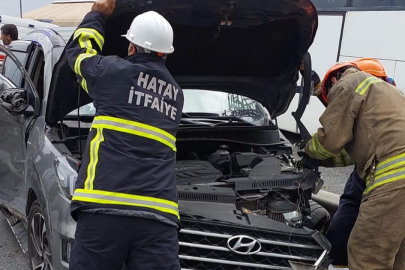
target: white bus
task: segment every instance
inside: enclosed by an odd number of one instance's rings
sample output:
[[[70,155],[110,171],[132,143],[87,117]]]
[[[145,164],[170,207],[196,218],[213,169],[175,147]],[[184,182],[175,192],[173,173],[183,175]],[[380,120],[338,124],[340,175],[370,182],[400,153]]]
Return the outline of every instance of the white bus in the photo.
[[[341,61],[351,61],[363,57],[370,57],[378,59],[384,66],[388,76],[394,78],[398,88],[405,92],[405,31],[401,28],[405,26],[405,0],[311,0],[317,8],[319,16],[319,25],[315,40],[310,49],[312,60],[312,66],[322,79],[328,69],[335,63]],[[316,97],[312,97],[302,120],[311,134],[315,133],[320,124],[318,119],[325,109]],[[280,129],[295,133],[300,133],[291,114],[297,108],[299,97],[297,93],[287,112],[278,118]]]

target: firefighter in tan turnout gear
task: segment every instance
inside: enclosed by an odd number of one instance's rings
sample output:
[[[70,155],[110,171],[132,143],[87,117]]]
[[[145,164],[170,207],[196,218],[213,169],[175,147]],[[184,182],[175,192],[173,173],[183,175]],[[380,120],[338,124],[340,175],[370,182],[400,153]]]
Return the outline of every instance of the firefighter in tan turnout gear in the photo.
[[[343,65],[330,76],[328,81],[324,81],[323,95],[326,99],[328,106],[320,119],[322,126],[307,144],[304,151],[312,158],[320,160],[327,160],[339,156],[345,156],[347,152],[356,164],[359,175],[366,181],[366,188],[364,192],[358,218],[349,239],[348,249],[350,270],[405,270],[405,135],[405,97],[397,88],[365,72],[361,72],[354,66]]]
[[[77,222],[75,244],[70,257],[70,270],[121,270],[124,263],[127,270],[144,270],[148,269],[171,270],[180,270],[178,253],[179,247],[177,231],[180,225],[180,220],[175,175],[176,149],[176,134],[180,122],[184,100],[182,91],[165,66],[166,55],[174,52],[172,27],[164,17],[153,11],[146,12],[136,16],[125,36],[128,41],[128,57],[101,56],[104,44],[106,18],[114,12],[115,0],[98,0],[94,4],[91,12],[87,14],[67,45],[66,54],[70,65],[76,74],[81,86],[93,100],[96,112],[88,138],[87,144],[71,204],[71,215]]]

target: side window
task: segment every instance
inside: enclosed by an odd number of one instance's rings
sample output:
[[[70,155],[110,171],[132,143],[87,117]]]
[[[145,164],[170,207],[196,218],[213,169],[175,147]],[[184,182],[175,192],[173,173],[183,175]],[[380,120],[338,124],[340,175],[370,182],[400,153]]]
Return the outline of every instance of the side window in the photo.
[[[387,7],[392,6],[392,7],[396,6],[400,7],[401,6],[405,6],[405,0],[353,0],[352,6],[355,7]]]
[[[23,74],[14,60],[6,55],[2,66],[1,73],[2,74],[11,81],[18,87],[22,88],[24,85]],[[13,55],[17,58],[22,65],[25,66],[27,62],[28,58],[28,53],[19,51],[12,51]]]
[[[37,91],[41,101],[42,100],[44,95],[44,65],[45,67],[44,56],[43,51],[41,50],[36,57],[35,62],[34,69],[31,76],[31,79],[34,85],[37,90]]]
[[[18,87],[22,87],[23,80],[23,74],[17,65],[10,57],[6,57],[3,63],[2,68],[2,73],[5,77],[11,81]]]

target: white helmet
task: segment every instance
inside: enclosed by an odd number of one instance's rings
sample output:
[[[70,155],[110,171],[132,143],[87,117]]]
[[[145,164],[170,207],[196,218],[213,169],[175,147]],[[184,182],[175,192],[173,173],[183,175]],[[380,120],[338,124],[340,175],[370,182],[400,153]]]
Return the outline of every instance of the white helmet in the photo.
[[[149,11],[139,15],[135,17],[126,35],[123,35],[128,41],[145,49],[148,50],[161,53],[169,54],[174,52],[173,41],[173,30],[169,22],[162,16],[158,13],[153,11]]]

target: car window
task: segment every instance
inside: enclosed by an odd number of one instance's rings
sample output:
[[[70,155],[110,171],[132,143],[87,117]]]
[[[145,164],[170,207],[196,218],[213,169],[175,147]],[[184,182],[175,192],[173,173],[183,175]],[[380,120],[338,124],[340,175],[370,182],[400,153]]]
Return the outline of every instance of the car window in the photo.
[[[22,72],[12,58],[6,56],[2,66],[2,74],[16,85],[16,87],[23,87],[23,74]],[[13,52],[13,53],[21,63],[24,66],[26,62],[28,57],[28,54],[23,52]]]
[[[198,115],[198,113],[207,113],[219,116],[230,116],[237,117],[247,122],[257,125],[267,125],[270,118],[268,111],[258,102],[250,98],[240,95],[217,91],[189,89],[183,89],[184,97],[184,102],[183,113]],[[80,107],[79,111],[81,116],[95,116],[96,110],[92,103]],[[74,110],[67,115],[71,116],[76,116],[78,112]]]
[[[253,124],[262,125],[268,123],[269,115],[266,109],[258,102],[248,97],[235,94],[216,91],[202,90],[190,90],[186,89],[183,90],[185,101],[183,111],[185,113],[211,113],[216,114],[219,116],[234,116]]]

